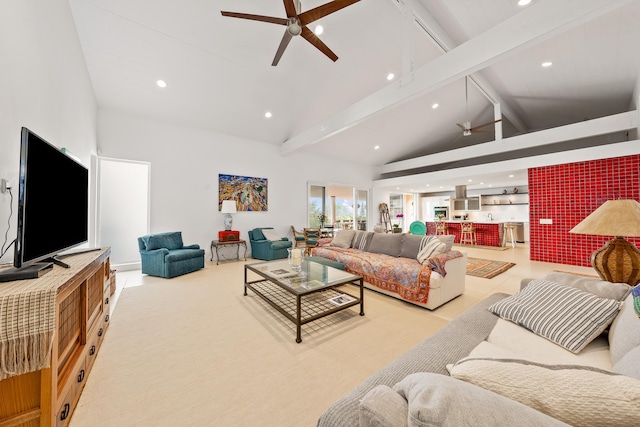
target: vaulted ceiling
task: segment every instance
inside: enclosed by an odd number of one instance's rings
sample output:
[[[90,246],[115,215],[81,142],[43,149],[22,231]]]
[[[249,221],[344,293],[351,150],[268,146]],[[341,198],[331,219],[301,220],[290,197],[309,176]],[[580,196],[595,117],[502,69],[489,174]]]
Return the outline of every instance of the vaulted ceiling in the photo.
[[[335,63],[301,37],[293,37],[277,66],[271,65],[286,28],[282,25],[221,16],[221,10],[286,18],[283,0],[69,0],[100,107],[280,145],[284,155],[301,151],[333,156],[382,168],[382,177],[400,175],[425,169],[417,163],[402,162],[460,148],[440,164],[465,164],[465,150],[475,150],[474,156],[482,157],[481,143],[627,112],[634,108],[632,98],[639,78],[640,0],[534,0],[527,6],[518,6],[518,0],[363,0],[316,21],[325,31],[318,37],[340,58]],[[498,119],[502,122],[482,129],[492,131],[465,136],[458,125],[468,121],[474,126]],[[604,137],[574,142],[572,148],[626,138],[624,128]],[[330,0],[302,0],[302,12],[319,6]],[[159,78],[167,82],[166,89],[155,85]]]

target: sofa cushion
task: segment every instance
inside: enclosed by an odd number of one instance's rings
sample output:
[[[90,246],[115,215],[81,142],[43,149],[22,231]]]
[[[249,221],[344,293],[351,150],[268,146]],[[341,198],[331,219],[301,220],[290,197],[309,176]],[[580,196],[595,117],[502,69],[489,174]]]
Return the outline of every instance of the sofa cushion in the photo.
[[[612,371],[617,373],[631,377],[640,380],[640,346],[634,348],[628,352],[612,367]]]
[[[606,425],[625,426],[636,426],[640,417],[640,381],[632,378],[596,368],[576,365],[548,365],[516,359],[465,358],[454,365],[451,371],[453,377],[466,381],[524,404],[571,425],[580,426],[602,426]]]
[[[596,278],[586,277],[568,273],[558,272],[550,272],[542,279],[552,282],[560,284],[592,293],[602,298],[614,299],[618,301],[623,301],[631,291],[631,287],[625,283],[613,283]]]
[[[451,251],[454,243],[455,237],[455,235],[439,235],[436,237],[446,245],[445,252],[447,252]]]
[[[340,230],[336,232],[336,233],[333,239],[329,245],[342,248],[347,248],[351,247],[351,244],[355,234],[355,230]]]
[[[445,252],[446,247],[445,243],[441,242],[439,239],[435,238],[428,241],[427,242],[417,255],[416,259],[422,264],[427,263],[430,258],[437,255],[441,254]]]
[[[417,259],[418,254],[425,245],[431,240],[435,238],[435,236],[417,235],[407,234],[403,234],[400,256],[406,258]]]
[[[619,312],[621,302],[610,299],[600,298],[592,294],[562,285],[544,280],[535,280],[518,293],[491,306],[489,310],[500,317],[511,321],[526,328],[539,335],[575,353],[581,350],[608,327]]]
[[[179,249],[183,247],[183,242],[181,232],[169,232],[167,233],[162,233],[149,236],[147,246],[147,250],[154,250],[158,249],[165,248],[169,250]]]
[[[488,426],[497,425],[495,420],[500,420],[500,425],[526,427],[553,426],[566,426],[566,424],[515,401],[466,382],[442,375],[424,372],[409,375],[393,387],[408,403],[408,426],[424,427],[441,426],[445,427],[474,426]]]
[[[352,248],[361,250],[368,251],[374,233],[360,230],[356,231],[353,239],[351,245]]]
[[[265,228],[261,230],[266,240],[275,241],[280,241],[283,239],[282,238],[274,229],[270,228]]]
[[[369,391],[361,401],[358,408],[359,422],[359,427],[386,427],[390,426],[399,427],[408,426],[407,419],[408,405],[406,400],[391,388],[385,385],[378,385]]]
[[[374,233],[369,247],[369,252],[389,255],[395,257],[399,257],[400,255],[403,236],[401,233],[394,233],[388,234]]]
[[[167,254],[165,256],[165,262],[169,263],[184,260],[201,257],[205,256],[204,255],[204,249],[175,249],[177,250],[172,250]]]
[[[478,354],[469,354],[477,357],[492,356],[511,356],[541,363],[552,364],[568,364],[587,365],[602,369],[611,370],[612,366],[610,356],[608,342],[604,334],[602,334],[589,343],[580,353],[576,354],[524,328],[504,319],[499,319],[483,345],[490,345],[495,347],[487,347],[501,349],[511,354],[489,354],[485,352]]]
[[[625,300],[622,308],[610,327],[609,334],[609,340],[611,359],[614,366],[629,352],[633,349],[640,346],[640,320],[635,314],[633,304],[633,295],[629,294]]]

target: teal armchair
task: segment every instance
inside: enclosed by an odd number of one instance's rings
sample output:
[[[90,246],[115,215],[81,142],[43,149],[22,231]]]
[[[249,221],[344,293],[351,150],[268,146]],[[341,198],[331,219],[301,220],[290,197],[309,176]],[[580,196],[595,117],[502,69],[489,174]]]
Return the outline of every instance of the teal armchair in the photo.
[[[142,273],[166,278],[170,278],[189,273],[204,268],[204,261],[205,251],[196,244],[187,246],[183,245],[181,232],[168,232],[143,236],[138,238],[139,251],[141,256],[141,263]]]
[[[278,241],[273,241],[267,240],[262,232],[263,229],[272,229],[272,227],[264,227],[262,228],[257,228],[248,231],[249,239],[251,247],[251,257],[255,259],[270,261],[270,260],[283,259],[288,257],[288,253],[287,249],[292,247],[292,242],[285,237]]]

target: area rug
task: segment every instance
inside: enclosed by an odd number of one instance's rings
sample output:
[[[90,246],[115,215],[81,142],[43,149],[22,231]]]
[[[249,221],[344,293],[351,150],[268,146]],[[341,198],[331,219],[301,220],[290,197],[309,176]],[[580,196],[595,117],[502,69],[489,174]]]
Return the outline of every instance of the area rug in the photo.
[[[472,276],[490,279],[504,272],[515,265],[515,263],[506,262],[489,260],[469,257],[467,259],[466,274]]]

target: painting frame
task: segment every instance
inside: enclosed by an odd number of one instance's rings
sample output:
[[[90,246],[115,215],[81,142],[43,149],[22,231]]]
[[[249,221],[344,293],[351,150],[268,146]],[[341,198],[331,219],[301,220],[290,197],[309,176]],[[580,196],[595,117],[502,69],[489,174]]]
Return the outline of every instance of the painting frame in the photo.
[[[268,178],[249,177],[241,175],[219,174],[218,185],[219,211],[223,200],[236,200],[236,208],[238,212],[264,212],[268,211]]]

